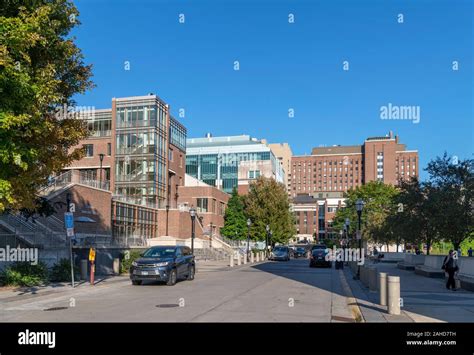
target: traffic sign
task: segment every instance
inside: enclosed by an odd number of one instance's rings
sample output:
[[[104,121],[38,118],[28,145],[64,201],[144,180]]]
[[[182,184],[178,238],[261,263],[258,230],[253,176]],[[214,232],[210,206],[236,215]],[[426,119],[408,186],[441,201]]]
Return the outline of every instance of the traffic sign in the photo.
[[[89,261],[94,262],[95,260],[95,256],[96,254],[95,249],[91,248],[90,247],[89,256]]]
[[[64,215],[65,225],[68,238],[74,236],[74,224],[73,213],[71,212],[65,212]]]
[[[361,231],[357,231],[356,234],[357,241],[358,240],[362,239],[361,238]]]

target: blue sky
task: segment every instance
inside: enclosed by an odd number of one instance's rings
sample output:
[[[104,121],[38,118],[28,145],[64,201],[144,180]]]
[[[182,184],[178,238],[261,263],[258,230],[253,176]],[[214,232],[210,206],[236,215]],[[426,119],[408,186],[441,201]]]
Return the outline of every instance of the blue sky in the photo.
[[[247,134],[273,142],[288,142],[296,155],[310,153],[313,146],[340,144],[344,145],[361,144],[366,137],[384,135],[391,129],[409,149],[419,149],[420,167],[424,168],[429,160],[445,151],[462,159],[473,156],[473,6],[470,0],[403,0],[342,1],[336,0],[314,1],[290,0],[212,0],[77,0],[81,24],[73,33],[85,56],[86,63],[92,64],[96,88],[76,98],[77,104],[99,108],[110,107],[111,98],[155,93],[171,105],[172,113],[177,117],[179,108],[184,108],[187,115],[179,120],[188,127],[188,137],[200,137],[211,131],[214,136]],[[380,120],[380,107],[388,104],[420,106],[420,122],[416,124],[409,120]],[[459,61],[459,70],[452,71],[452,61]],[[343,71],[343,61],[349,61],[349,71]],[[185,24],[179,23],[179,14],[185,14]],[[294,109],[294,118],[287,117],[289,108]],[[130,61],[130,70],[124,70],[124,61]],[[234,71],[234,61],[239,61],[240,70]],[[290,13],[294,14],[294,23],[287,22]],[[403,14],[403,23],[398,22],[398,14]]]

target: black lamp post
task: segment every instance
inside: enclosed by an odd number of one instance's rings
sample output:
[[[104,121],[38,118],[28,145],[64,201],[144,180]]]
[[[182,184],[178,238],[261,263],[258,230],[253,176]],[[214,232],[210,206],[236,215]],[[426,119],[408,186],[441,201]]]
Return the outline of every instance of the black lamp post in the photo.
[[[358,229],[357,233],[358,241],[359,252],[362,253],[362,244],[361,225],[361,217],[364,206],[364,202],[361,198],[356,201],[356,209],[358,217]],[[358,267],[357,274],[355,278],[356,280],[360,279],[360,266],[358,262]]]
[[[194,254],[194,245],[195,231],[195,227],[196,209],[193,207],[191,207],[189,211],[192,223],[192,227],[191,242],[191,249],[193,256]]]
[[[210,222],[210,248],[212,248],[212,244],[213,230],[213,224],[214,223]]]
[[[349,237],[350,219],[348,218],[345,219],[344,229],[345,235],[344,252],[344,259],[345,257],[345,249],[348,247],[349,243]]]
[[[270,229],[270,227],[267,223],[266,228],[266,236],[265,251],[265,255],[268,256],[268,245]]]
[[[250,219],[251,218],[247,219],[248,234],[247,235],[247,255],[249,255],[249,250],[250,234],[250,227],[252,223]]]
[[[105,155],[102,153],[100,153],[99,156],[100,162],[99,179],[100,185],[99,183],[99,188],[103,189],[102,188],[102,170],[103,160]]]

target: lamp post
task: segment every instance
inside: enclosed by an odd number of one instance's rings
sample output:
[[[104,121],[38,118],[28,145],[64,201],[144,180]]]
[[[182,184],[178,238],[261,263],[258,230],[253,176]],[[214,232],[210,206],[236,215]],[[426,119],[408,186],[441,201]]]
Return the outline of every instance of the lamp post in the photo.
[[[212,244],[213,230],[213,224],[214,223],[210,222],[210,248],[212,248]]]
[[[266,237],[265,250],[265,254],[268,258],[268,244],[270,229],[270,227],[267,223],[266,228]]]
[[[349,244],[349,235],[350,219],[348,218],[345,219],[344,229],[345,235],[344,252],[344,258],[345,256],[345,250]]]
[[[99,188],[103,189],[102,188],[102,170],[103,160],[105,155],[102,153],[100,153],[99,156],[100,161],[99,178],[99,183],[100,181]]]
[[[248,233],[247,236],[247,255],[249,255],[249,250],[250,234],[250,227],[252,223],[249,217],[247,220]]]
[[[195,227],[196,209],[193,207],[191,207],[189,211],[192,223],[192,227],[191,242],[191,249],[193,256],[194,254],[194,245],[195,231]]]
[[[358,242],[359,252],[362,253],[362,245],[361,224],[361,217],[364,206],[364,202],[363,200],[359,198],[356,202],[356,209],[358,217],[358,229],[357,234]],[[360,278],[360,263],[358,263],[358,266],[357,275],[353,278],[359,280]]]

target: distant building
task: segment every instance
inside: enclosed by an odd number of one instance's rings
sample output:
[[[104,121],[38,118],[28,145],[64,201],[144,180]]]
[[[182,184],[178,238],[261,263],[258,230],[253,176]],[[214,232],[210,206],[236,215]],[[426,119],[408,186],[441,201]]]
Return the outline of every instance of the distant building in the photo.
[[[387,136],[367,138],[362,145],[354,146],[338,146],[313,148],[311,155],[303,156],[293,156],[291,162],[291,179],[289,183],[292,197],[296,197],[299,194],[307,194],[318,198],[335,197],[342,197],[344,192],[348,190],[364,184],[370,181],[381,181],[388,184],[397,184],[400,179],[408,179],[414,176],[418,176],[418,150],[407,150],[404,144],[399,143],[399,139],[391,133]]]
[[[264,176],[272,178],[279,182],[284,183],[285,179],[285,175],[284,168],[270,148],[263,142],[247,135],[235,136],[213,137],[209,134],[204,138],[192,138],[187,140],[186,161],[186,173],[212,186],[214,186],[230,194],[234,187],[239,189],[239,193],[245,193],[248,189],[249,182],[256,179],[260,176]]]
[[[291,177],[291,167],[292,151],[288,143],[272,143],[268,145],[282,165],[285,172],[285,183],[288,193],[291,197],[291,191],[289,182]]]

